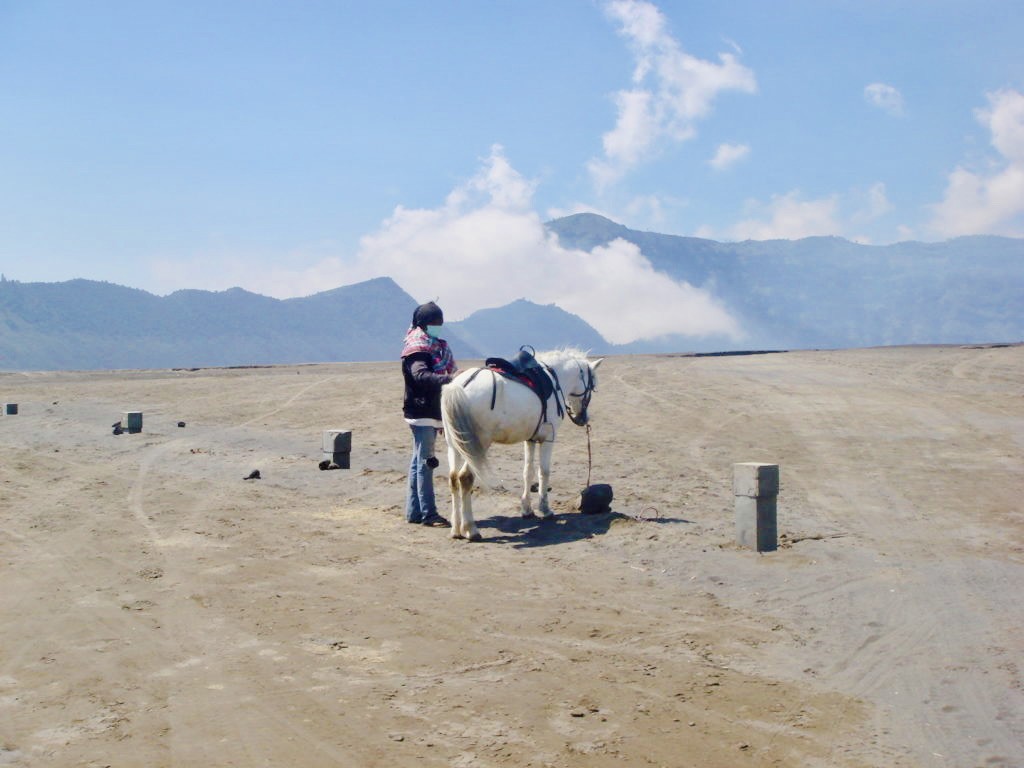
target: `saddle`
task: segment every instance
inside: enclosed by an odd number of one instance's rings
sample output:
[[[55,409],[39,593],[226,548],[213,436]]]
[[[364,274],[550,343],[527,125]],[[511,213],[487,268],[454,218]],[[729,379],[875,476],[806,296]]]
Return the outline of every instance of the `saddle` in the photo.
[[[554,386],[550,377],[528,348],[522,347],[513,360],[507,360],[503,358],[493,357],[485,359],[485,367],[505,377],[519,382],[531,388],[545,405],[548,399],[554,391]]]

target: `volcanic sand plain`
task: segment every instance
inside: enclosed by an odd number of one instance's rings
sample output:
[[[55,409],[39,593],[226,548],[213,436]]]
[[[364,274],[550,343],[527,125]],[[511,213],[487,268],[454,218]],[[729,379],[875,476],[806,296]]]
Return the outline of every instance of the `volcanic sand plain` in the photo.
[[[587,432],[565,422],[553,454],[553,520],[522,519],[519,510],[521,447],[496,446],[491,455],[497,481],[474,497],[483,542],[452,541],[446,529],[408,525],[402,517],[410,438],[400,414],[401,378],[397,362],[226,369],[0,373],[0,399],[19,408],[0,422],[0,764],[52,766],[728,766],[1024,766],[1024,346],[891,348],[730,356],[622,356],[603,362],[592,407],[592,480],[614,486],[613,512],[581,516],[573,507],[588,472]],[[758,553],[736,545],[732,465],[749,460],[779,464],[778,551]],[[351,469],[321,471],[321,436],[325,429],[353,430]],[[114,435],[111,427],[127,410],[144,413],[141,433]],[[442,510],[449,502],[443,457],[436,490]]]

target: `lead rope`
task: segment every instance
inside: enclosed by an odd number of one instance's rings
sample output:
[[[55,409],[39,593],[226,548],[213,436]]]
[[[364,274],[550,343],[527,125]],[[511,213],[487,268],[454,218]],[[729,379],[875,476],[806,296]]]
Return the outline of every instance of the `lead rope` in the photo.
[[[592,463],[591,438],[591,425],[588,423],[586,427],[588,454],[588,471],[586,487],[590,486]]]

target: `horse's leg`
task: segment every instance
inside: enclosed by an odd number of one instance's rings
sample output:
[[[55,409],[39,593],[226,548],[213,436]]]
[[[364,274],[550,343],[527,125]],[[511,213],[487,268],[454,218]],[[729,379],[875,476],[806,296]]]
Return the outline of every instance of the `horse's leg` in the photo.
[[[533,512],[530,495],[531,491],[531,482],[533,478],[536,452],[536,443],[528,441],[523,444],[524,446],[523,492],[521,499],[522,517],[533,517]]]
[[[551,516],[553,513],[549,506],[548,498],[551,458],[554,445],[554,441],[546,441],[540,444],[540,475],[538,488],[540,495],[538,507],[538,515],[543,518]]]
[[[461,536],[471,541],[480,541],[482,537],[475,524],[472,511],[472,492],[474,480],[474,474],[468,466],[464,466],[458,473],[457,480],[460,489],[461,507],[461,516],[458,529],[453,528],[453,536],[456,532]]]
[[[460,539],[463,537],[459,534],[459,530],[462,526],[462,490],[459,485],[459,464],[452,464],[453,469],[449,473],[449,488],[452,493],[452,539]]]
[[[450,521],[451,527],[450,534],[451,538],[461,538],[462,510],[461,489],[458,478],[460,467],[464,465],[454,448],[449,444],[448,449],[449,479],[449,485],[451,497],[451,517]]]

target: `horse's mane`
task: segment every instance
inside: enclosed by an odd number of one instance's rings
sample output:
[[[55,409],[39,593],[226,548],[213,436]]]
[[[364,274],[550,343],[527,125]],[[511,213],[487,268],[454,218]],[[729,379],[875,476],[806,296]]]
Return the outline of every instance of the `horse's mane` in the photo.
[[[543,351],[536,354],[536,358],[542,362],[550,366],[556,366],[570,360],[586,360],[588,352],[576,347],[566,346],[556,349]]]

